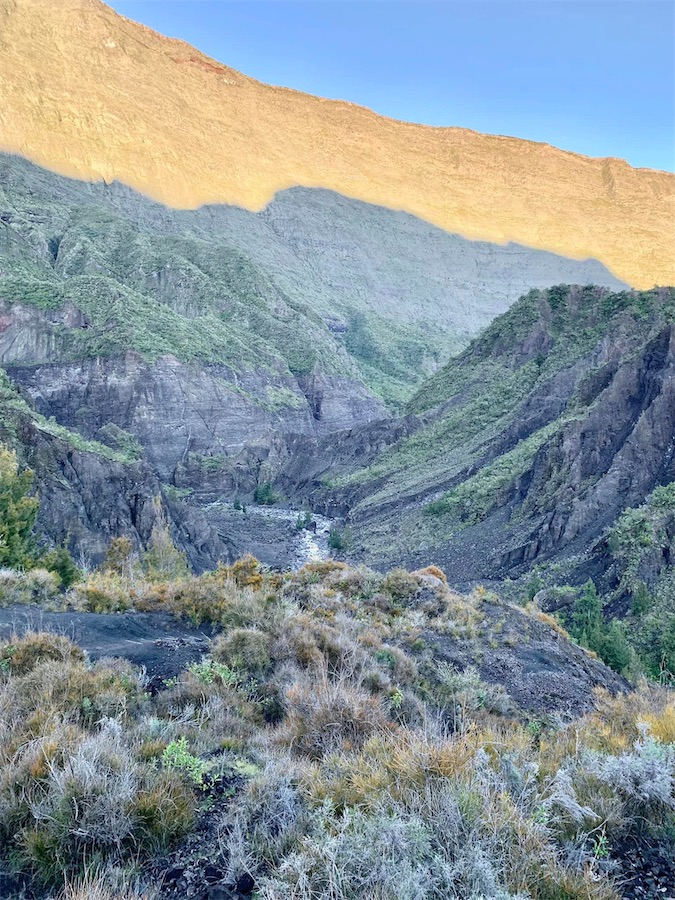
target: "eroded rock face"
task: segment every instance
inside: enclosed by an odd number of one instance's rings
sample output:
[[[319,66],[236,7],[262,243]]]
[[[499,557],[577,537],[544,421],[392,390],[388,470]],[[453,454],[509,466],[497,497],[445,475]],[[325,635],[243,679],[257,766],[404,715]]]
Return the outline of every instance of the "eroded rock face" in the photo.
[[[603,549],[603,535],[626,508],[639,506],[655,488],[675,480],[675,338],[673,290],[664,288],[645,295],[610,295],[597,289],[559,288],[542,294],[528,307],[526,297],[441,373],[443,380],[427,389],[406,431],[381,430],[382,444],[371,453],[367,437],[376,430],[375,424],[342,437],[340,455],[321,454],[323,469],[316,462],[314,482],[302,488],[319,508],[343,517],[356,536],[356,556],[381,569],[402,563],[410,567],[438,561],[459,585],[523,574],[534,565],[550,561],[563,562],[572,581],[601,578],[610,563]],[[299,479],[293,458],[282,471],[280,483],[292,476]],[[584,295],[596,308],[587,317],[580,302]],[[471,431],[472,416],[483,417],[486,426]],[[500,394],[503,384],[517,402],[504,403]],[[429,511],[429,504],[441,499],[440,510]],[[491,419],[491,406],[501,403],[496,416]],[[546,369],[548,355],[556,361]]]
[[[269,522],[225,513],[209,515],[202,504],[252,494],[257,484],[271,478],[295,441],[330,442],[330,434],[385,415],[383,407],[363,385],[347,377],[318,372],[300,378],[268,370],[238,373],[225,366],[186,364],[169,355],[150,363],[131,350],[124,356],[67,362],[62,332],[86,327],[86,317],[72,306],[45,312],[15,303],[0,318],[0,360],[32,409],[79,435],[119,448],[110,438],[111,424],[133,442],[141,458],[135,463],[118,462],[78,448],[43,431],[28,416],[21,421],[19,442],[26,463],[34,469],[41,506],[39,528],[49,541],[65,542],[79,559],[98,562],[111,538],[127,534],[138,548],[146,545],[161,508],[167,516],[174,538],[198,572],[253,550],[270,564],[284,568],[296,558],[295,515],[289,514],[289,522]],[[181,493],[173,499],[165,486],[174,484]]]
[[[78,562],[95,563],[101,560],[111,538],[126,535],[139,550],[147,544],[155,524],[167,522],[178,545],[185,549],[192,565],[198,572],[214,565],[219,559],[231,560],[231,550],[207,521],[199,509],[172,502],[163,495],[162,486],[147,462],[121,463],[75,447],[67,441],[41,430],[28,418],[18,415],[11,424],[12,433],[5,434],[6,422],[0,429],[0,440],[19,445],[22,461],[35,472],[35,487],[40,498],[40,506],[37,527],[39,533],[50,541],[67,545]]]
[[[602,373],[598,391],[583,413],[573,417],[536,455],[531,469],[516,483],[508,504],[508,512],[501,508],[477,526],[458,536],[456,545],[462,553],[453,553],[453,562],[471,578],[489,577],[490,573],[517,575],[536,564],[561,557],[575,557],[579,579],[602,573],[603,564],[597,559],[603,533],[627,507],[639,505],[656,486],[675,480],[675,346],[673,326],[668,326],[635,357],[610,362]],[[470,541],[480,540],[483,557],[466,550]]]
[[[571,545],[580,546],[593,541],[626,507],[639,505],[653,488],[675,480],[675,328],[668,326],[650,342],[641,354],[620,364],[584,418],[569,423],[551,444],[542,449],[535,462],[523,506],[531,509],[549,481],[555,477],[559,484],[556,507],[534,535],[536,556],[544,558],[551,553]],[[533,543],[522,549],[525,557],[532,554]]]
[[[65,442],[41,431],[29,423],[24,423],[20,435],[26,463],[35,471],[37,490],[41,500],[38,526],[56,541],[66,541],[86,558],[100,558],[110,537],[124,534],[132,538],[137,546],[143,544],[149,537],[157,516],[154,500],[160,493],[159,483],[145,464],[125,465],[74,448]]]
[[[235,454],[245,446],[270,439],[274,435],[287,432],[318,435],[349,428],[384,415],[383,406],[360,384],[342,376],[317,374],[302,383],[292,377],[262,372],[235,373],[224,366],[186,365],[172,357],[164,357],[153,363],[146,363],[138,354],[130,352],[123,358],[88,360],[77,363],[55,363],[32,366],[17,365],[8,358],[11,348],[5,352],[5,367],[15,382],[23,387],[38,411],[91,438],[98,438],[100,429],[111,422],[134,435],[144,449],[148,462],[163,480],[172,480],[175,467],[191,453],[206,457]],[[276,407],[268,401],[269,389],[285,391],[284,404]],[[39,340],[37,326],[31,342],[30,329],[17,318],[11,327],[22,327],[27,333],[24,342],[33,344]]]

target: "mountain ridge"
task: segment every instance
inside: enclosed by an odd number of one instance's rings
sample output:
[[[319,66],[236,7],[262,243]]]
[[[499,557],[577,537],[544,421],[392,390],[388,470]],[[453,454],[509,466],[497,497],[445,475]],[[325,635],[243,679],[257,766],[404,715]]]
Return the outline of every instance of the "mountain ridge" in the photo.
[[[68,175],[121,182],[176,207],[194,207],[211,202],[231,203],[255,210],[265,206],[279,190],[296,185],[328,188],[346,196],[394,209],[403,209],[450,232],[499,243],[511,241],[577,258],[598,258],[619,278],[639,288],[675,281],[674,213],[675,175],[633,168],[613,158],[598,160],[521,139],[391,120],[347,101],[326,100],[281,87],[269,87],[210,59],[182,42],[167,39],[120,16],[100,2],[54,7],[41,0],[0,0],[5,17],[0,78],[5,100],[0,116],[0,146]]]

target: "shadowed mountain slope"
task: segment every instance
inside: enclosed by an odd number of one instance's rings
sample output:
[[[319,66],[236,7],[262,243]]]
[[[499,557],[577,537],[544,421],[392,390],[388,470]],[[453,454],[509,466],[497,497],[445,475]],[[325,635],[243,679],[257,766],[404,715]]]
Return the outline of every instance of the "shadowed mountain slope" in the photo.
[[[24,448],[23,459],[36,469],[43,503],[41,524],[46,534],[96,558],[113,533],[130,533],[139,544],[147,539],[155,519],[152,500],[164,490],[164,503],[203,485],[209,498],[247,496],[277,469],[290,435],[326,435],[386,418],[384,401],[397,408],[429,373],[532,284],[546,285],[561,278],[620,285],[599,262],[577,262],[515,245],[500,247],[452,236],[409,215],[349,200],[330,192],[296,189],[283,193],[261,214],[227,206],[176,212],[119,185],[94,184],[63,178],[17,157],[0,155],[0,361],[24,395],[22,400],[9,383],[2,398],[5,439]],[[246,549],[239,521],[212,529],[198,509],[183,505],[172,513],[177,536],[198,568]],[[288,565],[276,532],[272,559]],[[271,544],[266,534],[257,534],[254,546]]]
[[[601,288],[560,286],[546,291],[531,291],[425,385],[408,406],[409,416],[388,432],[379,426],[367,427],[326,450],[327,465],[313,472],[315,502],[345,517],[353,532],[353,553],[379,566],[402,560],[412,563],[433,558],[446,567],[455,583],[518,575],[537,563],[565,563],[567,575],[578,579],[600,573],[609,563],[597,557],[606,531],[628,506],[639,506],[655,487],[675,481],[675,290],[612,293]],[[303,451],[296,451],[280,484],[292,482],[303,468]],[[304,457],[321,458],[321,449],[306,450]]]
[[[16,311],[5,320],[1,345],[2,362],[9,365],[75,363],[137,351],[149,364],[170,353],[182,362],[224,366],[242,373],[267,369],[264,386],[241,386],[267,405],[294,411],[285,430],[303,431],[302,416],[334,429],[382,412],[371,392],[397,405],[429,374],[531,286],[546,286],[561,280],[622,286],[598,261],[580,262],[515,245],[502,247],[452,236],[409,215],[371,206],[325,191],[294,189],[284,193],[258,215],[233,207],[207,207],[197,211],[173,211],[119,185],[89,184],[62,178],[15,157],[0,158],[0,300]],[[344,397],[355,394],[370,410],[331,417],[329,399],[337,391],[315,381],[325,375],[335,379]]]
[[[393,209],[402,209],[449,232],[498,243],[514,242],[579,259],[597,258],[619,278],[640,288],[675,281],[675,177],[669,173],[633,168],[619,159],[592,159],[536,143],[453,128],[434,128],[386,119],[354,104],[328,100],[260,83],[210,59],[183,42],[171,40],[122,17],[98,0],[0,0],[0,148],[23,155],[62,174],[109,183],[116,179],[174,207],[197,207],[206,203],[229,203],[259,211],[281,190],[298,185],[327,188],[345,196]]]

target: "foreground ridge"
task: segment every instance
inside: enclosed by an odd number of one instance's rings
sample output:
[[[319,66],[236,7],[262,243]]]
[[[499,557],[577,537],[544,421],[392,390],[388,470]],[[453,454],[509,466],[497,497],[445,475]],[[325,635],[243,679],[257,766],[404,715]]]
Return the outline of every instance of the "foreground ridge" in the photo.
[[[463,596],[448,588],[444,572],[433,566],[411,573],[398,569],[385,575],[333,561],[307,565],[297,572],[270,573],[250,556],[196,578],[188,575],[180,558],[157,532],[151,552],[136,558],[123,538],[112,542],[104,565],[63,592],[47,571],[3,572],[3,601],[19,604],[0,610],[0,764],[0,891],[42,897],[67,874],[72,884],[58,899],[140,900],[192,896],[200,900],[295,897],[346,900],[376,896],[383,900],[461,898],[608,900],[638,896],[646,878],[663,894],[675,886],[665,863],[672,852],[675,715],[672,694],[654,685],[633,693],[625,681],[577,646],[538,609],[520,610],[482,588]],[[41,616],[42,633],[25,626],[30,616]]]

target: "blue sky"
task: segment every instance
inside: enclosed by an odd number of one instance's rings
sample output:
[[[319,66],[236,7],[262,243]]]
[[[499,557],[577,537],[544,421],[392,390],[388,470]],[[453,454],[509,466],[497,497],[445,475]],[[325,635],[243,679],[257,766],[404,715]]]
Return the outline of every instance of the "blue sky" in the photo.
[[[180,37],[216,59],[262,81],[333,98],[350,100],[392,117],[435,125],[453,125],[540,141],[592,156],[619,156],[633,165],[672,170],[675,166],[675,4],[667,0],[441,0],[436,2],[381,0],[107,0],[119,12],[170,36]]]

